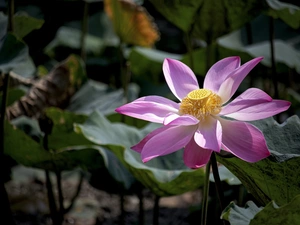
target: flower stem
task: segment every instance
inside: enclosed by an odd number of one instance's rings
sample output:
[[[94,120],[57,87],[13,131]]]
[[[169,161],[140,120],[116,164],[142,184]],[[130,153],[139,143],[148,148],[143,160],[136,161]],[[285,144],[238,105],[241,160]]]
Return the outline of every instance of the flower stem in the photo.
[[[190,67],[193,72],[194,70],[194,65],[193,54],[193,50],[191,41],[190,32],[186,32],[185,34],[186,38],[186,45],[190,61]]]
[[[213,176],[215,181],[215,185],[217,193],[221,210],[222,212],[225,209],[224,194],[222,187],[222,186],[219,174],[215,153],[214,152],[211,156],[211,160],[210,158],[212,168]],[[224,220],[223,223],[225,225],[226,223]]]
[[[210,160],[206,166],[205,176],[203,192],[202,201],[201,219],[201,225],[206,225],[207,221],[207,215],[209,191],[209,182],[210,167],[211,163]]]
[[[158,225],[159,223],[159,203],[160,197],[156,195],[155,198],[153,212],[153,225]]]
[[[271,59],[271,70],[273,78],[274,92],[274,98],[279,98],[278,87],[278,79],[276,70],[275,59],[274,39],[274,20],[271,16],[270,18],[269,27],[269,39],[270,43]]]
[[[5,117],[6,107],[7,97],[9,78],[9,73],[5,73],[4,75],[2,99],[1,107],[0,128],[0,162],[1,166],[0,183],[1,181],[0,188],[0,201],[2,209],[3,209],[2,214],[3,215],[2,220],[7,222],[5,223],[10,224],[15,224],[12,214],[8,197],[5,186],[5,181],[4,177],[5,177],[4,173],[5,169],[4,156],[4,151],[5,145],[4,147],[5,135],[5,128],[4,130],[5,122]]]
[[[86,1],[84,1],[83,19],[82,20],[82,30],[80,41],[80,53],[81,57],[85,63],[86,60],[86,55],[85,42],[85,38],[88,31],[88,21],[89,3]]]

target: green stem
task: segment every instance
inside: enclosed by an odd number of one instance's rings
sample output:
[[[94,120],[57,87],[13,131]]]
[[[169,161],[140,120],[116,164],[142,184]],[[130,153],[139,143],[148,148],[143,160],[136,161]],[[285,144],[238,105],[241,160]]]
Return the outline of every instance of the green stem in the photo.
[[[123,190],[121,191],[119,197],[120,195],[120,207],[121,211],[119,223],[120,225],[124,225],[125,223],[125,215],[124,202],[125,204],[124,194]]]
[[[14,19],[13,17],[14,15],[14,0],[10,0],[9,2],[8,9],[8,22],[7,31],[9,32],[13,32],[14,28],[14,21],[13,23]]]
[[[209,182],[210,168],[211,162],[209,161],[206,166],[205,177],[203,191],[202,202],[201,219],[201,225],[206,225],[207,223],[207,215],[208,207],[209,189]]]
[[[159,223],[159,203],[160,197],[156,195],[155,198],[153,212],[153,225],[158,225]]]
[[[194,65],[193,54],[193,50],[191,41],[190,32],[186,32],[185,34],[186,38],[186,46],[187,48],[190,61],[190,67],[193,72],[194,70]]]
[[[53,192],[51,179],[50,176],[50,172],[47,170],[45,170],[46,180],[47,193],[49,206],[51,219],[52,219],[53,224],[58,224],[57,211],[57,209]]]
[[[58,193],[59,205],[58,216],[57,214],[58,218],[58,223],[61,224],[62,224],[63,220],[63,216],[65,211],[64,206],[64,200],[62,191],[62,187],[61,180],[62,182],[61,173],[59,170],[58,172],[56,172],[57,185]]]
[[[142,188],[139,188],[137,192],[137,195],[139,199],[139,225],[144,225],[144,219],[145,221],[144,216],[144,200],[142,190]]]
[[[8,197],[5,186],[4,174],[3,174],[5,170],[4,165],[5,165],[4,160],[4,144],[5,132],[4,128],[5,124],[5,118],[6,106],[8,89],[9,77],[9,73],[5,73],[7,74],[4,74],[4,79],[2,101],[1,106],[0,127],[0,156],[1,172],[0,201],[1,207],[3,211],[2,212],[3,217],[2,219],[3,221],[7,221],[6,223],[10,225],[11,224],[15,224],[12,214]]]
[[[82,30],[80,42],[80,53],[81,57],[85,63],[86,60],[86,55],[85,42],[85,38],[88,31],[88,21],[89,3],[86,1],[84,1],[83,19],[82,20]]]
[[[276,69],[275,60],[274,37],[274,20],[271,16],[270,18],[269,29],[269,39],[270,43],[271,59],[271,70],[273,78],[274,94],[274,98],[279,98],[278,87],[278,79]]]
[[[70,205],[66,208],[64,214],[70,211],[73,206],[75,202],[75,201],[79,195],[79,194],[81,190],[83,180],[84,176],[83,172],[80,172],[80,178],[79,182],[77,186],[77,189],[75,194],[71,200],[71,201]]]
[[[119,47],[119,51],[120,69],[120,73],[122,82],[122,86],[124,91],[124,95],[126,102],[129,102],[128,90],[129,80],[130,78],[128,74],[127,73],[127,64],[126,60],[124,56],[123,46],[123,42],[121,40],[120,42]]]
[[[211,162],[213,175],[215,182],[215,183],[217,194],[219,200],[220,208],[221,206],[221,211],[223,211],[225,207],[224,206],[224,195],[220,178],[217,163],[215,154],[214,152],[211,156]]]

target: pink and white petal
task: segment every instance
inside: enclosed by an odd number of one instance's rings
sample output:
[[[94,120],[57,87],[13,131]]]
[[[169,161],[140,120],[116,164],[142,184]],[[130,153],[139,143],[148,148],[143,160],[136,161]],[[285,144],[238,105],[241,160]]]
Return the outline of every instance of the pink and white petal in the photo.
[[[166,126],[161,126],[163,127],[160,127],[151,132],[137,144],[131,147],[131,149],[137,152],[141,153],[143,148],[144,148],[145,144],[153,137],[159,133],[160,133],[170,128]]]
[[[219,121],[213,118],[209,119],[211,120],[206,121],[206,124],[202,125],[200,124],[197,131],[195,132],[194,139],[195,141],[201,148],[208,149],[218,152],[220,152],[221,148],[222,136],[222,127]]]
[[[180,125],[184,126],[195,125],[199,123],[199,120],[196,118],[190,115],[181,115],[181,116],[177,114],[170,114],[170,115],[166,117],[164,121],[164,125],[171,125],[175,126]]]
[[[167,128],[158,133],[148,140],[145,144],[141,152],[142,162],[146,162],[156,157],[166,155],[174,152],[186,146],[193,136],[197,128],[197,124],[192,126],[166,126]]]
[[[175,96],[180,100],[184,98],[190,92],[194,90],[199,89],[199,87],[197,79],[191,69],[183,63],[177,60],[169,59],[168,58],[164,60],[163,65],[163,72],[167,83],[170,89]]]
[[[177,104],[171,104],[169,100],[162,97],[156,96],[151,96],[150,100],[146,98],[147,99],[138,99],[130,103],[124,105],[116,109],[115,111],[121,114],[148,121],[153,122],[159,123],[163,123],[165,117],[170,113],[177,113],[178,111],[179,105]],[[167,102],[169,104],[164,104]]]
[[[217,94],[221,97],[222,101],[223,104],[227,102],[232,96],[236,91],[241,83],[247,75],[263,58],[264,57],[258,57],[249,61],[238,68],[229,75],[220,86],[219,91],[218,89]]]
[[[288,109],[291,103],[287,101],[281,100],[274,100],[267,94],[261,90],[256,88],[252,88],[247,90],[231,102],[225,106],[223,108],[220,114],[221,115],[239,120],[247,121],[251,121],[256,120],[267,118],[275,115]]]
[[[142,101],[147,102],[154,102],[165,105],[169,106],[176,109],[179,109],[179,103],[177,103],[167,98],[159,96],[155,96],[151,95],[149,96],[147,96],[141,97],[135,100],[134,102]]]
[[[224,150],[230,152],[239,158],[245,161],[253,163],[268,157],[270,153],[267,147],[265,139],[262,132],[257,128],[251,124],[245,122],[235,121],[231,121],[219,118],[221,123],[223,131],[222,140],[222,146]]]
[[[205,166],[208,162],[212,153],[212,151],[208,149],[201,148],[194,140],[193,137],[189,143],[188,143],[184,149],[184,157],[183,155],[185,165],[189,167],[189,168],[196,169]]]
[[[234,57],[228,57],[221,60],[217,62],[210,68],[205,77],[203,88],[211,90],[217,93],[221,85],[234,70],[240,66],[240,57],[236,56],[232,56]]]

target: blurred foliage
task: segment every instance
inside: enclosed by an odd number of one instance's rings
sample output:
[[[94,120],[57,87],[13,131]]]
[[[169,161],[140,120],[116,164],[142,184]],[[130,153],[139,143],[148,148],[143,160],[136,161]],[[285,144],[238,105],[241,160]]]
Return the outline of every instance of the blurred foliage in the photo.
[[[70,70],[70,88],[72,95],[66,105],[53,108],[45,107],[41,113],[50,121],[51,134],[46,135],[38,120],[22,116],[5,124],[5,153],[20,164],[54,171],[59,170],[72,170],[78,167],[90,171],[93,175],[93,185],[111,192],[127,191],[137,184],[146,187],[159,196],[177,195],[203,186],[204,169],[192,170],[185,167],[182,161],[182,151],[153,160],[145,164],[141,162],[140,155],[129,149],[157,126],[152,124],[115,113],[115,108],[144,95],[159,95],[175,99],[165,82],[162,71],[163,60],[167,57],[180,60],[191,67],[201,84],[209,66],[220,59],[234,55],[240,56],[243,63],[257,56],[263,56],[264,60],[249,75],[238,89],[237,94],[252,86],[261,88],[272,96],[274,92],[273,80],[278,84],[279,96],[292,102],[291,108],[276,119],[284,121],[293,114],[300,115],[300,51],[300,13],[298,1],[260,0],[227,0],[223,1],[195,0],[188,1],[170,0],[161,1],[155,0],[117,1],[113,0],[113,16],[105,10],[104,2],[98,0],[76,1],[25,1],[15,0],[14,31],[6,33],[8,18],[4,13],[0,12],[0,71],[6,73],[12,71],[23,77],[41,81],[51,69],[66,59],[67,66]],[[232,224],[240,224],[253,218],[263,221],[271,219],[277,220],[276,214],[285,215],[284,220],[289,222],[290,214],[285,211],[298,212],[299,179],[297,166],[299,162],[299,118],[295,116],[290,118],[282,125],[277,123],[272,119],[258,121],[254,123],[264,134],[272,154],[270,157],[254,164],[250,164],[235,158],[218,157],[218,161],[227,167],[220,167],[221,178],[235,187],[238,183],[230,171],[238,178],[255,199],[266,208],[255,216],[260,209],[251,203],[243,209],[231,203],[224,215]],[[14,104],[24,95],[29,93],[30,87],[22,84],[8,89],[8,105]],[[121,78],[120,67],[126,68],[129,84],[124,92],[124,82]],[[272,60],[270,37],[274,43],[274,66]],[[123,54],[120,54],[119,40],[125,43]],[[100,181],[104,176],[108,182],[99,186]],[[88,12],[85,19],[83,11],[85,4]],[[281,207],[273,207],[272,199]],[[0,82],[1,92],[3,83],[1,76]],[[88,22],[83,25],[83,18]],[[49,99],[43,95],[45,102]],[[116,17],[116,11],[121,12]]]

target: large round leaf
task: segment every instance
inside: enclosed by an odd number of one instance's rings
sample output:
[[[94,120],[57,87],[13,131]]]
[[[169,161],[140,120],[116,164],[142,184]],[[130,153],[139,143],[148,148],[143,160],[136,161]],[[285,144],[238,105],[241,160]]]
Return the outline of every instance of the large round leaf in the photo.
[[[271,152],[271,156],[256,163],[248,163],[237,158],[225,158],[218,156],[218,161],[225,165],[232,173],[238,177],[250,193],[262,204],[266,204],[272,200],[275,200],[277,204],[282,205],[288,203],[292,198],[300,193],[300,189],[299,185],[300,181],[300,174],[299,170],[300,158],[300,119],[296,116],[292,116],[283,124],[278,124],[273,118],[257,121],[254,124],[263,132],[267,142],[268,147]]]
[[[222,213],[221,218],[229,221],[231,225],[263,225],[267,224],[278,225],[283,225],[298,224],[300,220],[300,195],[297,195],[292,201],[279,208],[275,202],[276,201],[272,201],[264,207],[258,207],[251,201],[247,202],[244,208],[238,206],[233,202],[228,205]]]
[[[173,154],[151,160],[151,161],[145,164],[142,162],[139,154],[130,149],[130,147],[137,143],[149,132],[154,129],[153,124],[150,125],[141,130],[126,125],[121,123],[110,123],[103,115],[95,111],[83,125],[77,124],[75,127],[77,131],[83,133],[85,137],[92,142],[112,151],[124,164],[135,177],[138,180],[156,194],[160,196],[166,196],[182,194],[182,193],[196,189],[203,185],[204,175],[204,169],[192,170],[184,166],[182,158],[182,152],[180,151]]]
[[[221,1],[217,0],[192,0],[188,1],[168,0],[163,1],[159,0],[149,0],[163,16],[164,15],[169,21],[173,23],[185,32],[191,32],[196,37],[206,40],[214,40],[218,37],[231,31],[239,28],[259,14],[264,9],[264,5],[263,1],[251,0],[239,1],[241,0],[225,0]]]

